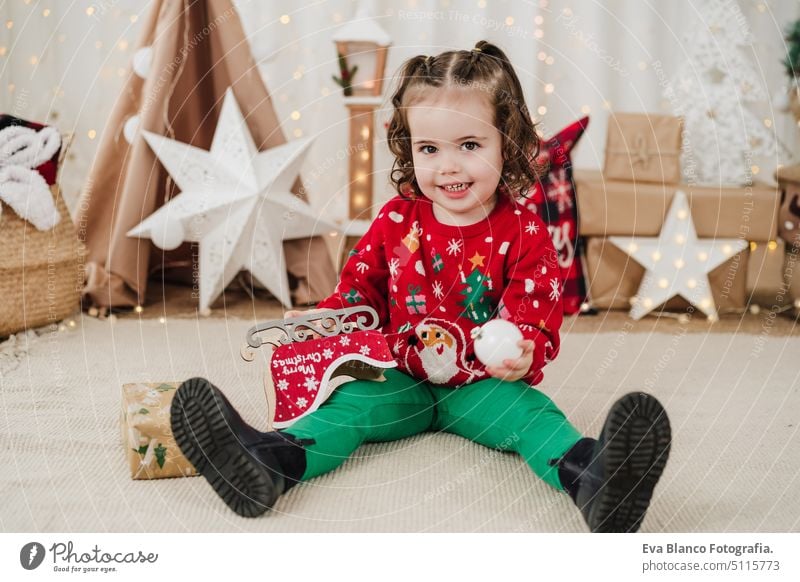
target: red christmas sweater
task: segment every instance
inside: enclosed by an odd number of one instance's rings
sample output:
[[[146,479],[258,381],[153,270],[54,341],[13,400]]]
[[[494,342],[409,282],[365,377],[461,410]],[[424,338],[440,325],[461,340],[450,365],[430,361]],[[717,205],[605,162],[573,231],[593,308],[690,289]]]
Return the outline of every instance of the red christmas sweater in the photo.
[[[562,286],[556,253],[544,222],[533,212],[502,195],[487,219],[468,226],[453,226],[440,223],[434,216],[431,202],[427,198],[409,199],[398,196],[387,203],[349,256],[333,295],[319,303],[320,308],[336,309],[366,304],[377,310],[384,333],[401,370],[414,377],[437,384],[455,387],[490,377],[474,354],[471,330],[498,316],[516,323],[525,337],[535,342],[533,363],[525,380],[533,386],[543,379],[542,369],[559,351],[559,329],[563,319]]]

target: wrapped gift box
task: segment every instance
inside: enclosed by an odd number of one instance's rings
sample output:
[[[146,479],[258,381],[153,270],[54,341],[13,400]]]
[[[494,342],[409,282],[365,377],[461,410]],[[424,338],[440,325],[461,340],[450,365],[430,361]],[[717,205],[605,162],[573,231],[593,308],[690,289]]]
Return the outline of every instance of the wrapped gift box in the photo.
[[[800,252],[793,253],[791,252],[786,252],[784,258],[784,282],[788,290],[789,297],[793,303],[795,314],[800,314]]]
[[[786,250],[785,243],[782,239],[765,242],[751,242],[747,273],[747,285],[746,290],[749,301],[767,307],[775,305],[781,306],[785,302],[790,300],[784,287],[784,265]]]
[[[630,308],[630,298],[636,294],[646,270],[626,253],[604,238],[589,238],[586,247],[586,258],[590,299],[592,306],[604,309],[621,309],[626,310]],[[742,251],[709,273],[709,281],[717,308],[721,311],[745,308],[748,252]],[[682,310],[689,307],[689,303],[681,297],[675,297],[666,303],[667,310]]]
[[[680,159],[682,136],[682,118],[662,115],[624,113],[616,113],[609,118],[607,133],[604,173],[607,178],[614,180],[675,184],[681,181]]]
[[[784,269],[783,278],[789,297],[793,303],[793,313],[796,315],[800,314],[800,165],[778,167],[775,174],[781,190],[781,206],[778,216],[778,235],[785,243]]]
[[[658,236],[676,190],[681,189],[687,194],[698,237],[703,238],[744,238],[748,240],[765,241],[776,239],[780,194],[776,187],[757,185],[750,188],[710,187],[691,186],[687,184],[674,185],[634,183],[608,179],[598,171],[575,171],[580,221],[579,229],[582,236],[615,236],[619,235]]]
[[[122,440],[128,461],[132,479],[151,479],[190,476],[197,474],[196,470],[182,454],[171,433],[170,408],[173,397],[180,383],[175,381],[161,383],[133,383],[123,385],[121,420]]]
[[[781,205],[778,217],[778,235],[797,251],[800,250],[800,165],[779,167],[775,174],[781,190]]]

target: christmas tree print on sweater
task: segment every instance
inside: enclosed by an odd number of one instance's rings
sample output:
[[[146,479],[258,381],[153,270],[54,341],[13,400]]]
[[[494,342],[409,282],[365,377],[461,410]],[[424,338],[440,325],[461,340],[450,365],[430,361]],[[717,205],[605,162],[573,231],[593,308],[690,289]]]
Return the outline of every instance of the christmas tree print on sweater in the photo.
[[[484,258],[476,252],[474,256],[468,260],[473,265],[473,269],[469,276],[465,277],[462,269],[460,269],[460,278],[464,288],[459,292],[466,297],[461,304],[464,308],[462,315],[468,317],[474,324],[481,324],[487,322],[491,317],[492,309],[489,298],[486,295],[486,291],[491,289],[491,279],[479,271],[478,267],[482,267]]]
[[[375,308],[379,315],[382,329],[401,370],[417,378],[456,387],[486,376],[483,366],[475,359],[470,333],[472,329],[495,317],[504,317],[519,326],[526,338],[534,341],[534,360],[526,381],[535,385],[543,379],[542,367],[556,356],[559,346],[559,329],[563,318],[562,289],[556,252],[543,221],[529,209],[501,195],[490,215],[480,222],[465,226],[442,225],[434,216],[431,203],[425,198],[394,198],[384,206],[344,267],[335,293],[320,303],[319,307],[335,309],[361,304]]]

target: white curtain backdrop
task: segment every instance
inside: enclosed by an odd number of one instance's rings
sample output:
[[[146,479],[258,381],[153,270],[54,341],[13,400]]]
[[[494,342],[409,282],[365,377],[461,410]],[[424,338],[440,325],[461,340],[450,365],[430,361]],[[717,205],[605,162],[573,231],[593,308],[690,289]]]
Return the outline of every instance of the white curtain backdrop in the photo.
[[[552,0],[409,0],[402,2],[377,0],[368,4],[379,22],[393,39],[386,72],[390,77],[407,57],[458,48],[470,48],[481,38],[497,43],[509,54],[522,81],[530,110],[536,113],[545,136],[587,113],[591,116],[590,128],[573,157],[577,168],[602,168],[609,110],[670,113],[670,103],[662,96],[663,85],[686,59],[686,33],[704,2],[724,2],[742,14],[741,26],[750,30],[755,38],[751,63],[759,75],[752,81],[774,97],[787,86],[781,63],[786,50],[782,36],[788,23],[800,16],[800,6],[796,0]],[[139,0],[0,0],[0,111],[52,124],[74,137],[61,179],[68,202],[73,206],[84,183],[102,130],[121,134],[122,127],[104,127],[138,38],[138,27],[150,4]],[[349,0],[236,0],[242,20],[288,139],[314,135],[318,138],[302,170],[312,204],[332,218],[346,218],[348,113],[332,75],[339,73],[331,36],[336,28],[353,17],[360,3]],[[752,107],[791,152],[797,150],[799,130],[790,115],[765,102]],[[383,110],[376,125],[375,186],[378,204],[393,195],[388,180],[389,157],[382,126],[388,112]],[[758,180],[770,181],[777,163],[790,163],[800,155],[758,161]],[[383,95],[387,103],[391,82]]]

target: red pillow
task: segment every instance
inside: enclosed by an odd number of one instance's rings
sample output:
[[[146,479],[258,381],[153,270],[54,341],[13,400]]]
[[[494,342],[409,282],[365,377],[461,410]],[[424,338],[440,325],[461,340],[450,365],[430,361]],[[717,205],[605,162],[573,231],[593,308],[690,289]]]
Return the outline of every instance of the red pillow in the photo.
[[[536,160],[540,167],[544,167],[545,171],[535,186],[527,195],[528,200],[527,207],[537,213],[547,225],[558,254],[562,273],[564,314],[578,313],[587,296],[586,287],[580,257],[580,240],[578,234],[578,213],[576,195],[572,169],[571,151],[588,126],[589,116],[573,123],[554,136],[542,142],[540,153]]]

